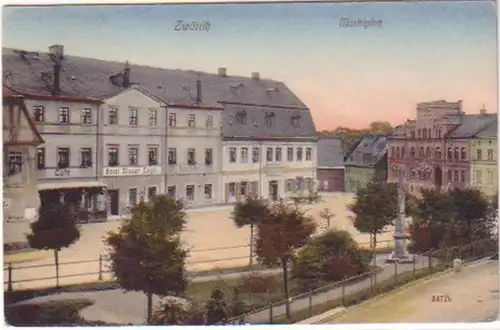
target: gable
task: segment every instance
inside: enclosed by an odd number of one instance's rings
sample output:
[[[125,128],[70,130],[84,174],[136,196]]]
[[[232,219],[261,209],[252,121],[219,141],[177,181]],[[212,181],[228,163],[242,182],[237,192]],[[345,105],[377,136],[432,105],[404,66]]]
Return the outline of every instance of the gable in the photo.
[[[4,144],[29,144],[38,145],[44,142],[27,110],[22,100],[18,99],[4,98],[3,103],[3,138]]]
[[[132,88],[123,91],[116,95],[109,98],[104,102],[110,105],[117,105],[115,106],[123,105],[133,107],[142,108],[149,107],[158,108],[164,104],[157,99],[139,90]]]

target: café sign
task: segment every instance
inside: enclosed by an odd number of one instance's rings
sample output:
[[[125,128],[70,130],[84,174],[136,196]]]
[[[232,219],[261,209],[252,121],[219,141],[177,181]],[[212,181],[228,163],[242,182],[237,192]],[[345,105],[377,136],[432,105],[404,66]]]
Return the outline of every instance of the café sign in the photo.
[[[144,167],[105,167],[103,172],[103,176],[134,176],[153,175],[157,175],[161,174],[161,166],[146,166]]]

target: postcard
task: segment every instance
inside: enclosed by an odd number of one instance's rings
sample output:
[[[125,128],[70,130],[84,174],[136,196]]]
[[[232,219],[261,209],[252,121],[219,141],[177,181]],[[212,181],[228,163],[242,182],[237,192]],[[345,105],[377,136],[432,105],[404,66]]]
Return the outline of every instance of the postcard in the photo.
[[[79,326],[398,323],[490,322],[498,319],[499,301],[498,242],[498,62],[497,9],[495,1],[297,2],[10,5],[3,8],[2,62],[3,82],[3,210],[5,321],[14,326]]]

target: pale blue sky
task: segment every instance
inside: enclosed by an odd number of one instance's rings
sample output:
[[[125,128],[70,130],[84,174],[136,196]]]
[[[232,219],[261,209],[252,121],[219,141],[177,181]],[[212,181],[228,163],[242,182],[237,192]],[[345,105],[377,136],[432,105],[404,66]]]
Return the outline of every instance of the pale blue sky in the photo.
[[[3,46],[36,50],[46,50],[50,44],[63,44],[67,54],[171,68],[202,70],[215,73],[218,67],[227,67],[229,74],[249,76],[253,71],[259,71],[261,76],[283,81],[311,108],[318,128],[333,128],[339,125],[363,126],[374,120],[387,120],[396,124],[414,116],[415,103],[439,99],[455,100],[463,99],[467,112],[477,112],[483,103],[492,111],[497,111],[497,61],[496,8],[492,1],[461,1],[457,2],[270,4],[228,4],[120,6],[10,7],[4,8],[3,27]],[[383,27],[359,28],[340,28],[340,18],[383,20]],[[210,32],[195,31],[177,32],[174,28],[176,20],[210,22]]]

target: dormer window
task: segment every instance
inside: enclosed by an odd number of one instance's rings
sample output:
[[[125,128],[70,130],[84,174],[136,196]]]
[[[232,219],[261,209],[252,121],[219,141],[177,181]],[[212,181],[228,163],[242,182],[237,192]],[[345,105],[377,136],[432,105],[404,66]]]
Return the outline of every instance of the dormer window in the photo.
[[[237,123],[241,125],[245,125],[247,120],[247,114],[245,110],[241,110],[237,112],[236,117]]]
[[[266,116],[265,117],[266,123],[268,127],[274,127],[275,121],[275,116],[274,112],[266,112]]]
[[[301,117],[300,114],[297,113],[295,114],[291,117],[291,121],[292,125],[296,128],[300,128],[301,121]]]

